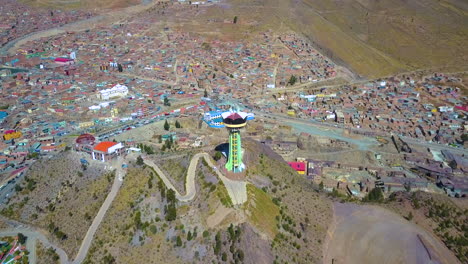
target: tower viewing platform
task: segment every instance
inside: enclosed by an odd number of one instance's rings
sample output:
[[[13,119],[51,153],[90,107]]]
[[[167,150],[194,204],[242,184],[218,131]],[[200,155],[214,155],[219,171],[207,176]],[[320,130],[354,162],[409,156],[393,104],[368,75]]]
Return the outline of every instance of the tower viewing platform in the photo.
[[[225,166],[228,171],[232,172],[237,173],[241,172],[245,170],[245,165],[242,160],[243,156],[242,150],[241,143],[240,129],[246,126],[247,122],[247,118],[248,114],[244,112],[226,112],[222,114],[223,122],[225,126],[229,132],[229,147],[228,160]]]

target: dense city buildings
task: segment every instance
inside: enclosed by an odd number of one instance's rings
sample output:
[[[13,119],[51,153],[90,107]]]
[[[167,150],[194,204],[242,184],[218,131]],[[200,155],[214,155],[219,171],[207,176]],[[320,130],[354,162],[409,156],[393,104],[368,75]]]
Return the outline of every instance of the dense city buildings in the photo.
[[[286,1],[257,1],[241,4],[256,14],[231,15],[236,1],[140,1],[130,8],[119,2],[116,9],[84,8],[93,4],[88,1],[61,3],[72,7],[61,10],[46,4],[56,0],[38,1],[32,7],[24,1],[5,0],[0,7],[0,188],[0,214],[8,220],[3,224],[24,229],[44,245],[56,245],[41,254],[64,263],[127,262],[138,252],[151,252],[140,261],[146,263],[151,256],[156,262],[243,263],[245,250],[252,263],[306,263],[345,263],[347,259],[335,251],[333,258],[322,256],[332,242],[335,226],[361,213],[352,213],[354,207],[370,202],[401,214],[405,228],[418,249],[425,249],[424,256],[434,257],[433,248],[447,248],[447,263],[454,259],[467,260],[463,237],[466,209],[451,211],[432,199],[463,204],[468,194],[468,92],[466,72],[459,70],[418,69],[390,61],[398,66],[392,75],[363,76],[331,50],[335,42],[336,27],[323,27],[327,37],[313,35],[292,26],[276,12],[282,8],[299,13],[307,1],[297,2],[286,8]],[[3,242],[3,260],[15,258],[22,263],[27,255],[24,246],[14,247],[20,237]],[[303,20],[320,29],[319,21],[329,21],[336,10],[318,13],[318,20]],[[361,22],[348,27],[359,27],[359,41],[369,45],[373,36],[366,36]],[[413,220],[413,212],[415,220],[432,233],[417,232],[405,222]],[[257,10],[270,9],[274,27]],[[354,227],[345,230],[355,230],[360,237],[372,228],[362,230]],[[367,11],[366,18],[385,15]],[[445,243],[429,241],[432,236],[442,238]],[[415,20],[401,16],[398,21]],[[387,58],[386,53],[379,51],[378,55]],[[378,232],[375,237],[389,237]],[[354,54],[354,47],[345,51]],[[113,255],[127,258],[113,259]]]

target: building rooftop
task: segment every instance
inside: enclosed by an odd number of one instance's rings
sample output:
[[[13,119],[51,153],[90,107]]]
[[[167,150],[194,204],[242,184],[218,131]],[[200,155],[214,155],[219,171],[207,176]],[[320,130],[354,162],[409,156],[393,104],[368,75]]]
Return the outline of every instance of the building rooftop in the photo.
[[[103,152],[107,152],[109,148],[118,144],[117,142],[107,141],[105,141],[98,144],[94,147],[94,150]]]

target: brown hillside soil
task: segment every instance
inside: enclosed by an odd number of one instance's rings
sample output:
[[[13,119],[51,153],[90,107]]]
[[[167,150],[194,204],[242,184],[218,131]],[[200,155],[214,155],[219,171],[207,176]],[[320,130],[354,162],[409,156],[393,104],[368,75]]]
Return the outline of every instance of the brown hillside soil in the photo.
[[[466,204],[468,203],[466,198],[453,199],[441,194],[434,194],[422,192],[408,193],[402,191],[391,196],[388,203],[383,205],[388,208],[404,217],[408,218],[411,214],[413,217],[412,221],[427,231],[440,239],[458,258],[463,263],[468,263],[468,210]]]
[[[376,206],[349,204],[351,203],[335,203],[334,208],[335,216],[333,224],[329,230],[329,242],[327,247],[324,252],[324,263],[343,263],[350,264],[357,263],[361,264],[370,263],[394,264],[397,263],[460,263],[449,249],[446,248],[440,241],[427,231],[411,222],[392,212]]]

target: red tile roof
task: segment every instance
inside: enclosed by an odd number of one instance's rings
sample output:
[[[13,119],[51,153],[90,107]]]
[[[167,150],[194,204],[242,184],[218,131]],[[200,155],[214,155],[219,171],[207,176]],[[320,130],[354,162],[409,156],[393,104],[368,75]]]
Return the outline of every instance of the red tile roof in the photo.
[[[54,149],[57,147],[54,146],[41,146],[41,150],[46,151],[56,150]]]
[[[109,141],[105,141],[100,143],[95,146],[94,150],[103,152],[107,152],[109,148],[119,143]]]

